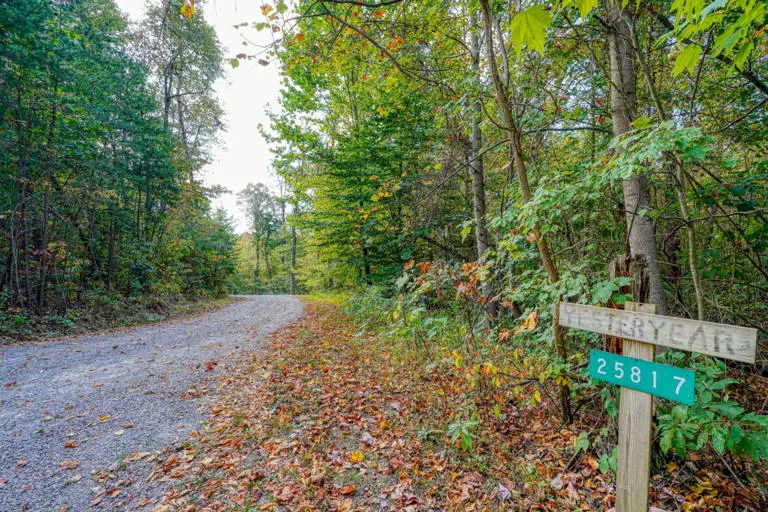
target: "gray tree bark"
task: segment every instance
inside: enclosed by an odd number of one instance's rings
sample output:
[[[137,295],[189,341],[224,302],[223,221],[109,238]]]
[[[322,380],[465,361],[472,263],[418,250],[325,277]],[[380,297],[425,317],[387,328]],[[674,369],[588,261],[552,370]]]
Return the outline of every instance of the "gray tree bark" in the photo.
[[[486,195],[484,181],[484,163],[481,153],[483,141],[480,123],[483,116],[482,107],[478,98],[472,103],[472,124],[468,156],[469,160],[468,167],[472,182],[473,212],[475,226],[476,256],[479,263],[490,247],[490,240],[486,220]],[[480,77],[480,38],[477,13],[473,12],[471,16],[471,34],[470,49],[472,61],[471,70],[475,77]],[[484,308],[488,317],[489,328],[498,314],[498,303],[494,301],[485,303]],[[487,302],[491,298],[492,290],[491,282],[483,282],[483,294]]]
[[[614,136],[619,136],[631,130],[631,124],[635,117],[636,107],[636,75],[634,65],[632,35],[632,20],[628,12],[622,9],[620,0],[605,0],[608,45],[610,64],[610,92],[611,110]],[[623,193],[628,231],[627,236],[630,253],[636,264],[645,266],[649,282],[649,303],[656,304],[658,314],[666,315],[668,310],[657,254],[654,222],[648,215],[651,207],[651,200],[647,174],[643,174],[623,182]]]

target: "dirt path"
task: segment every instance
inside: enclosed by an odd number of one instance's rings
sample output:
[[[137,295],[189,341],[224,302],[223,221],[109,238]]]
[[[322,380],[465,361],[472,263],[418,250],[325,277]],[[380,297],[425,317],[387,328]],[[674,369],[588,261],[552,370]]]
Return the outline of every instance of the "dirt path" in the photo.
[[[261,345],[264,336],[297,319],[304,309],[296,298],[274,296],[252,296],[205,316],[111,334],[78,337],[62,341],[23,344],[0,348],[0,511],[87,510],[91,499],[100,489],[90,472],[105,468],[132,453],[159,449],[195,429],[201,419],[200,408],[205,399],[206,387],[241,350],[250,351]]]

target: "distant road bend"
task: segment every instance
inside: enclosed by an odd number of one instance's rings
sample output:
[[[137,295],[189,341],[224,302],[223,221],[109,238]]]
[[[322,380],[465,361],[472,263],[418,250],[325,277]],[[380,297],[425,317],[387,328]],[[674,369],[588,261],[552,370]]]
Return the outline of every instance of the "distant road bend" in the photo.
[[[222,371],[222,364],[259,349],[266,335],[296,320],[303,312],[302,303],[295,298],[284,296],[245,296],[218,311],[194,318],[147,326],[118,333],[84,336],[58,341],[24,343],[0,348],[0,511],[86,511],[93,497],[102,491],[90,472],[102,469],[135,452],[156,450],[196,429],[202,417],[206,389]]]

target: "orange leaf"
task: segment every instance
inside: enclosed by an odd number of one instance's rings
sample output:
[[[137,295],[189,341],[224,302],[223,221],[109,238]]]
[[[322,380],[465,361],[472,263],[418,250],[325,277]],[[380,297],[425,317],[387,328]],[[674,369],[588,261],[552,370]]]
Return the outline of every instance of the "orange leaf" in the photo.
[[[355,492],[357,488],[356,485],[349,485],[345,486],[340,489],[340,493],[343,495],[347,495],[351,494]]]

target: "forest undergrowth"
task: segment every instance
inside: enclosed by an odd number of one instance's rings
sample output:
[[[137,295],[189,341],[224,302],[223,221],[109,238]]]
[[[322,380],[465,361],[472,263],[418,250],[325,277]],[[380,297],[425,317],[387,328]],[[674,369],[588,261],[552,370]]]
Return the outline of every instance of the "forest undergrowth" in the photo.
[[[0,345],[25,341],[39,341],[106,330],[131,327],[203,314],[214,311],[232,302],[232,297],[215,297],[149,296],[147,297],[103,297],[80,308],[72,308],[64,315],[31,315],[26,311],[19,308],[0,311]]]

